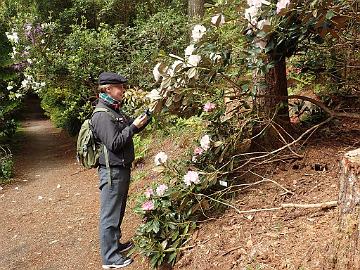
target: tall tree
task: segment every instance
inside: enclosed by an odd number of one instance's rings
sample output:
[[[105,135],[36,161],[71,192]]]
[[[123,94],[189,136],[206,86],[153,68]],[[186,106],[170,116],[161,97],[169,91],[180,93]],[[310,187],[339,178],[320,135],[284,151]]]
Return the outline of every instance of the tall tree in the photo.
[[[188,0],[188,14],[190,18],[201,18],[204,16],[205,10],[204,5],[205,1],[203,0]]]

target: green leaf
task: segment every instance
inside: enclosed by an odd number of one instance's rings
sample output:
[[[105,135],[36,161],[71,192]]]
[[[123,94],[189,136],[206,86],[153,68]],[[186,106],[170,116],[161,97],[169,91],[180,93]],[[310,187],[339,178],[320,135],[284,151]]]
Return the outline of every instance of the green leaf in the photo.
[[[189,69],[188,72],[188,77],[191,78],[195,77],[197,73],[197,71],[196,67],[193,67]]]
[[[168,88],[171,84],[171,77],[168,77],[162,81],[160,88],[163,89]]]
[[[152,169],[153,171],[161,173],[162,172],[166,169],[165,168],[164,166],[157,166]]]
[[[335,15],[336,14],[332,11],[334,10],[329,10],[326,15],[326,19],[331,20]]]
[[[158,220],[154,220],[153,223],[152,229],[154,233],[158,233],[160,229],[160,224]]]
[[[168,262],[172,264],[174,261],[175,263],[175,260],[177,256],[177,252],[175,251],[172,253],[171,254],[168,259]]]
[[[215,142],[214,143],[214,147],[218,147],[224,144],[223,143],[222,141],[217,141]]]

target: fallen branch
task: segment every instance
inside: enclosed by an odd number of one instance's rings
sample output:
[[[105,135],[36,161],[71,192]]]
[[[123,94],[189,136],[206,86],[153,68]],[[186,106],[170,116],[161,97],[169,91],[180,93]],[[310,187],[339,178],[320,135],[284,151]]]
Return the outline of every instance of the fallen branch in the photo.
[[[330,201],[328,202],[312,204],[283,204],[282,203],[281,208],[319,208],[323,209],[335,207],[339,204],[338,203],[337,201]]]
[[[278,186],[285,191],[286,194],[293,194],[295,193],[287,189],[281,185],[277,182],[268,178],[262,176],[252,171],[248,171],[254,175],[259,177],[263,179],[263,181],[267,181],[272,183]]]
[[[241,211],[236,211],[241,214],[246,213],[252,213],[266,211],[271,211],[280,210],[286,208],[317,208],[324,209],[336,207],[338,204],[338,202],[336,201],[330,201],[328,202],[312,204],[281,204],[281,207],[269,208],[253,209]]]
[[[315,99],[306,96],[296,95],[283,96],[269,95],[258,95],[255,97],[260,98],[273,98],[281,100],[299,99],[303,100],[308,101],[319,107],[326,113],[332,117],[335,118],[339,118],[343,117],[360,119],[360,114],[355,113],[339,112],[334,111],[325,106],[326,105],[319,101]]]
[[[223,253],[222,256],[224,256],[231,252],[241,248],[244,246],[242,244],[241,246],[235,247],[228,250]]]

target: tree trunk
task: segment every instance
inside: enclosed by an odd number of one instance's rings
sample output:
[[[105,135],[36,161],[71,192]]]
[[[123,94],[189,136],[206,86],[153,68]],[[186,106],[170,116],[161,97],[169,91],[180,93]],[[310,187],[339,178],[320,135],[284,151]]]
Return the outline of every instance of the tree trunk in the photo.
[[[260,97],[256,99],[256,105],[260,114],[260,115],[264,116],[278,120],[283,123],[289,123],[290,120],[289,117],[288,103],[281,99],[277,99],[276,96],[288,96],[287,86],[286,69],[286,61],[284,56],[276,56],[269,54],[269,62],[274,62],[274,67],[270,69],[268,73],[265,76],[265,85],[258,88],[257,95],[266,97]],[[279,107],[280,103],[282,105]]]
[[[204,0],[188,0],[188,16],[191,18],[202,18],[204,15],[205,10],[204,7]]]
[[[263,77],[254,76],[254,81],[257,86],[255,105],[258,115],[263,118],[267,119],[271,119],[290,132],[290,122],[288,104],[284,99],[278,98],[275,98],[281,96],[288,96],[287,88],[286,67],[286,63],[285,56],[274,56],[273,54],[269,54],[268,61],[274,63],[274,67],[270,69],[268,73]],[[261,123],[253,128],[253,135],[255,138],[252,142],[251,148],[254,150],[268,151],[282,146],[284,142],[278,137],[281,132],[281,136],[287,140],[292,140],[289,136],[279,128],[274,129],[270,125],[264,130],[268,123],[266,122]],[[264,136],[257,136],[260,132],[264,132]]]
[[[360,147],[359,149],[352,151],[346,153],[341,162],[340,188],[339,199],[339,225],[337,238],[335,244],[336,248],[335,263],[335,270],[360,270],[360,232],[359,228],[360,216]]]

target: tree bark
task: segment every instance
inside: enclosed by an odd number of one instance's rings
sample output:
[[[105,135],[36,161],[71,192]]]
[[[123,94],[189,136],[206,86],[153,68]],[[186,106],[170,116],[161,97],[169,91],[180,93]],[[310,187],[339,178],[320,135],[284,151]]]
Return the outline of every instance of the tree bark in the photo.
[[[260,115],[275,119],[281,122],[290,123],[288,105],[287,101],[282,101],[282,99],[277,99],[276,96],[288,96],[287,86],[286,69],[286,63],[285,56],[275,56],[271,54],[269,56],[269,62],[274,62],[274,67],[270,69],[268,73],[265,76],[265,85],[258,88],[257,95],[262,96],[273,96],[271,97],[264,97],[256,99],[256,105],[260,114]],[[280,103],[283,105],[279,107]]]
[[[205,1],[203,0],[188,0],[188,16],[191,18],[201,18],[204,16],[205,10],[204,5]]]
[[[360,148],[346,153],[341,162],[340,188],[339,199],[339,222],[338,233],[335,244],[336,248],[335,261],[335,270],[356,270],[360,269],[360,232],[359,228],[360,216]]]
[[[279,97],[288,96],[286,72],[286,61],[284,56],[275,55],[275,53],[270,53],[268,56],[268,61],[274,63],[274,65],[264,77],[258,77],[254,74],[254,81],[257,86],[256,94],[260,97],[255,97],[255,105],[258,115],[266,120],[267,119],[271,119],[286,130],[290,130],[290,122],[288,105],[288,101]],[[264,136],[257,136],[258,133],[263,131],[263,130],[267,125],[267,121],[253,128],[253,135],[255,138],[252,142],[251,148],[255,151],[258,150],[266,150],[266,151],[280,147],[284,143],[281,139],[280,141],[278,131],[286,140],[290,139],[287,134],[280,129],[276,130],[270,126],[266,128]]]

